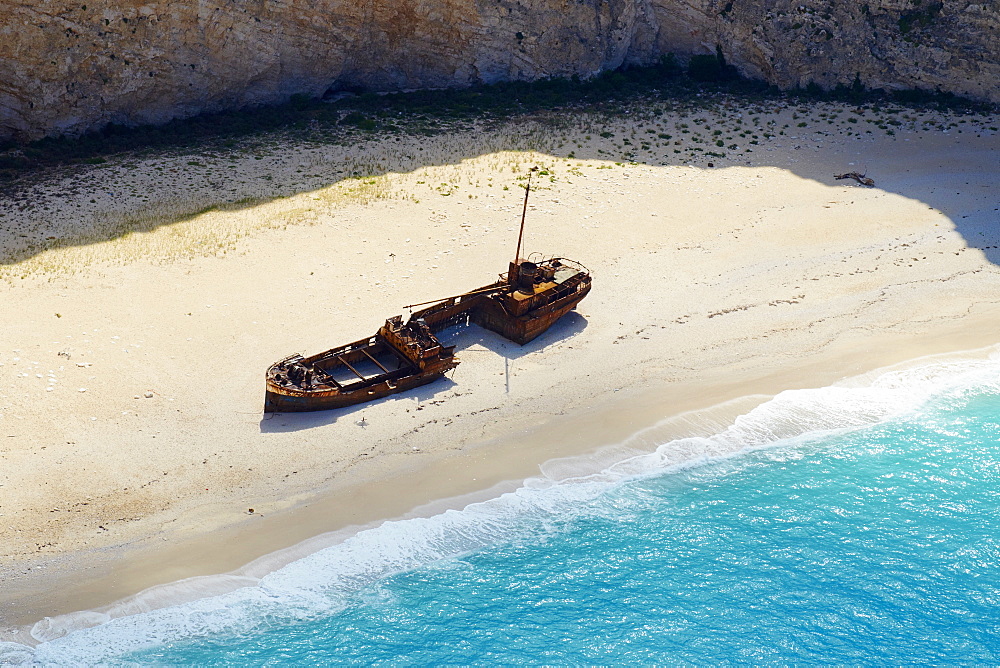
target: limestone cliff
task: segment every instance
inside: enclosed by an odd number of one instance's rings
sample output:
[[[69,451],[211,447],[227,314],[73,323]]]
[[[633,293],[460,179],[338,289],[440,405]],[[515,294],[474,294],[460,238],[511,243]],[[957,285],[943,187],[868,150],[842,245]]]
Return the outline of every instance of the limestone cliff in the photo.
[[[726,56],[745,76],[762,79],[786,89],[814,82],[828,89],[838,84],[851,85],[856,77],[868,88],[898,89],[913,88],[945,91],[976,99],[1000,102],[1000,2],[993,0],[976,3],[963,0],[861,0],[854,2],[819,0],[655,0],[654,7],[659,30],[656,50],[695,54],[720,44]]]
[[[740,72],[784,86],[861,82],[870,87],[923,87],[1000,102],[1000,8],[995,0],[978,4],[954,0],[871,0],[852,4],[825,0],[362,0],[74,0],[0,0],[0,137],[28,138],[85,131],[110,123],[155,123],[204,111],[281,101],[296,93],[316,95],[336,86],[360,86],[373,90],[392,90],[578,74],[586,76],[627,63],[647,63],[669,51],[681,55],[714,52],[717,44]]]

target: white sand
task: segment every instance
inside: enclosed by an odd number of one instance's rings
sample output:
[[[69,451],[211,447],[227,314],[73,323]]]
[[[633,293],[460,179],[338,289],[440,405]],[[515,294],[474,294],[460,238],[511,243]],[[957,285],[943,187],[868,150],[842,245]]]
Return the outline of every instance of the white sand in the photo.
[[[564,128],[529,123],[487,131],[336,146],[276,142],[213,156],[167,155],[114,162],[40,185],[25,200],[0,202],[6,264],[0,265],[0,563],[0,620],[10,626],[68,610],[102,605],[151,585],[197,574],[222,572],[317,533],[394,516],[434,499],[472,492],[534,473],[542,461],[616,442],[666,416],[739,396],[817,385],[915,356],[995,344],[1000,282],[996,178],[1000,144],[996,118],[962,118],[904,111],[882,116],[836,105],[748,110],[730,103],[684,115],[649,103],[620,118],[566,116]],[[459,338],[461,365],[444,381],[356,409],[299,415],[261,416],[264,369],[291,352],[312,353],[368,335],[408,304],[453,294],[493,281],[513,253],[526,168],[545,168],[529,207],[526,249],[578,259],[594,271],[593,293],[549,334],[524,348],[472,327]],[[833,179],[833,173],[867,170],[875,189]],[[892,136],[876,126],[877,118],[899,120]],[[699,156],[695,148],[727,153],[725,158]],[[343,180],[354,171],[386,175]],[[40,242],[57,246],[42,252],[25,250]],[[108,241],[126,227],[140,230]]]

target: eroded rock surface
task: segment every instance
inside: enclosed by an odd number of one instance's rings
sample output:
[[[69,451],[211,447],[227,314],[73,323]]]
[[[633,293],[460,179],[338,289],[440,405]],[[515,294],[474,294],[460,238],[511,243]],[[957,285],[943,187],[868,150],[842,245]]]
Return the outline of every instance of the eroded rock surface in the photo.
[[[627,63],[650,63],[664,54],[714,53],[717,45],[742,73],[786,87],[815,82],[826,87],[858,81],[869,87],[938,89],[1000,102],[1000,2],[877,0],[856,3],[810,0],[403,0],[150,0],[146,2],[98,0],[0,0],[0,136],[21,139],[86,131],[111,123],[154,123],[211,110],[282,101],[297,92],[316,96],[332,88],[360,86],[373,91],[463,85],[480,82],[574,75],[586,76]]]
[[[1000,101],[1000,2],[973,3],[962,0],[860,0],[856,2],[835,2],[828,0],[727,0],[710,2],[702,0],[666,2],[658,2],[659,50],[694,53],[719,43],[728,60],[746,76],[760,78],[786,89],[814,82],[828,89],[839,84],[850,86],[856,79],[867,88],[939,90],[982,100]],[[684,21],[670,20],[680,6]]]

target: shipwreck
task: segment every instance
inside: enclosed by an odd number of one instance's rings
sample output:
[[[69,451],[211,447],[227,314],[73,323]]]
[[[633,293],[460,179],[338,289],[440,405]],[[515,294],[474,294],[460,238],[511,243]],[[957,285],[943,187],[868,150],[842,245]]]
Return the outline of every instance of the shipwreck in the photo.
[[[515,259],[496,282],[456,296],[416,305],[425,307],[416,311],[405,321],[399,315],[389,318],[373,336],[306,357],[296,353],[272,365],[266,372],[265,412],[295,412],[325,410],[358,404],[408,390],[434,381],[459,364],[454,347],[443,345],[436,334],[454,325],[471,322],[522,345],[541,335],[582,300],[591,290],[591,274],[583,265],[565,258],[553,257],[535,261],[520,258],[531,178],[529,173]]]

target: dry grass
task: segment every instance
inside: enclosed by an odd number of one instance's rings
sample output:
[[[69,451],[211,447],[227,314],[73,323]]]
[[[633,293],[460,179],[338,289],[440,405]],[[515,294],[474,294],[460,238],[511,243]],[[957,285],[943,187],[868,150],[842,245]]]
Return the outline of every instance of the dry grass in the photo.
[[[316,223],[320,216],[353,205],[364,205],[378,200],[417,201],[422,197],[451,195],[476,183],[466,177],[470,160],[479,166],[476,171],[522,173],[526,162],[538,163],[537,151],[550,150],[560,139],[555,129],[538,123],[504,126],[488,132],[465,132],[432,141],[410,138],[397,142],[366,141],[354,146],[316,146],[289,151],[289,146],[274,144],[266,150],[193,161],[190,156],[160,158],[102,169],[92,190],[126,192],[126,197],[104,197],[85,188],[56,208],[57,214],[9,211],[0,279],[11,281],[42,274],[52,277],[69,274],[98,263],[126,264],[138,261],[164,262],[191,257],[222,254],[236,250],[241,240],[260,232]],[[216,186],[235,171],[244,176],[244,186],[226,194]],[[200,171],[197,182],[190,177],[191,165]]]
[[[672,165],[706,166],[710,160],[746,165],[772,143],[809,136],[843,135],[868,144],[876,133],[932,129],[995,133],[989,119],[971,122],[941,114],[890,109],[873,112],[832,103],[807,106],[779,103],[737,104],[738,100],[721,98],[710,107],[672,106],[668,103],[646,102],[618,114],[584,111],[512,120],[499,125],[473,127],[431,137],[398,135],[375,136],[359,133],[351,144],[322,144],[279,137],[222,153],[124,158],[39,188],[28,204],[0,206],[0,279],[12,281],[37,275],[58,276],[100,263],[160,262],[233,252],[243,239],[264,231],[311,224],[346,207],[388,200],[417,202],[438,197],[477,198],[482,188],[508,187],[525,178],[527,165],[537,165],[545,172],[535,185],[544,189],[553,180],[580,176],[579,167],[588,161],[601,161],[603,168],[626,162]]]

